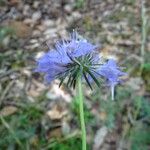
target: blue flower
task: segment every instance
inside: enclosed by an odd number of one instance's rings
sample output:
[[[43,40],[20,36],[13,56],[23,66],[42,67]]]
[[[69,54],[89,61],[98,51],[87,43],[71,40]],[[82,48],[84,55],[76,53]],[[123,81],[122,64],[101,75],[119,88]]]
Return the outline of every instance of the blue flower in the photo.
[[[74,76],[77,76],[77,73],[74,71],[79,69],[77,67],[81,62],[83,66],[89,64],[88,60],[82,57],[88,56],[87,59],[88,57],[92,62],[94,57],[90,55],[97,51],[96,50],[97,46],[94,45],[90,43],[85,39],[81,37],[78,33],[74,31],[70,36],[70,37],[67,41],[63,40],[55,44],[55,49],[51,50],[43,55],[42,57],[37,60],[37,66],[36,70],[37,72],[41,72],[45,74],[45,80],[48,84],[49,83],[54,80],[54,79],[59,78],[63,81],[66,76],[70,76],[70,74]],[[90,59],[90,57],[92,57],[92,59]],[[86,60],[86,64],[85,62]]]
[[[111,59],[109,60],[108,61],[108,62],[99,67],[99,69],[97,71],[99,74],[108,80],[108,84],[109,84],[111,88],[112,100],[114,100],[114,89],[117,84],[121,82],[121,81],[120,77],[126,75],[127,75],[127,74],[119,70],[119,67],[117,65],[115,60]]]
[[[80,76],[85,79],[85,80],[91,89],[92,89],[91,83],[94,81],[98,86],[100,85],[98,79],[101,78],[105,78],[110,86],[111,87],[112,99],[114,99],[114,89],[117,84],[121,82],[120,77],[126,75],[126,73],[122,72],[113,59],[108,60],[108,62],[102,64],[101,59],[98,53],[97,52],[97,46],[94,45],[89,42],[85,39],[80,36],[77,32],[73,32],[68,40],[63,40],[55,44],[55,48],[51,50],[50,50],[37,60],[37,66],[36,71],[44,73],[46,83],[52,83],[50,82],[57,78],[61,79],[60,86],[64,81],[65,80],[67,76],[68,78],[67,85],[75,87],[77,79]]]

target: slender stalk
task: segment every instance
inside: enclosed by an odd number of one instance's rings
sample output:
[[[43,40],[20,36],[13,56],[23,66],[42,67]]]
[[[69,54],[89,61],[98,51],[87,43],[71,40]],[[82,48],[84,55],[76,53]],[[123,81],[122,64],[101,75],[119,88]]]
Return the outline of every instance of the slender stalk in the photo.
[[[82,85],[81,81],[81,77],[79,75],[78,80],[78,92],[79,98],[78,96],[79,100],[79,105],[80,115],[80,119],[82,134],[82,150],[86,150],[86,131],[85,127],[84,112],[83,97]]]
[[[146,15],[145,0],[141,0],[141,19],[142,23],[141,28],[141,54],[142,60],[140,70],[140,75],[142,75],[143,70],[143,66],[145,62],[145,47],[147,35],[147,23],[148,19]],[[141,106],[142,108],[141,104],[142,100],[140,97],[138,100],[138,105],[136,111],[134,113],[134,120],[136,120],[138,115],[140,112]]]
[[[141,31],[142,29],[141,34],[142,38],[141,49],[141,54],[143,61],[144,64],[145,49],[146,37],[146,26],[147,22],[146,11],[144,4],[145,1],[143,0],[141,2],[141,15],[142,25],[141,29],[142,27]]]

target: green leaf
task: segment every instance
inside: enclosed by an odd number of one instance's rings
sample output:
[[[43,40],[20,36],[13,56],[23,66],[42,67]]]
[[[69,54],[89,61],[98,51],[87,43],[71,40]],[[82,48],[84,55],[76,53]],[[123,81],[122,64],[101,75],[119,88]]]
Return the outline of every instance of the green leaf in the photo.
[[[92,90],[93,90],[91,85],[87,77],[85,72],[83,72],[84,77],[87,83],[91,89]]]
[[[94,80],[98,87],[100,87],[100,83],[99,82],[93,74],[88,70],[87,71],[92,78]]]
[[[73,86],[75,89],[76,79],[78,78],[79,72],[79,66],[72,75],[72,81],[70,82],[70,86]]]
[[[59,87],[62,85],[66,77],[65,77],[63,79],[62,77],[60,84],[59,82]]]
[[[143,68],[147,70],[150,70],[150,63],[145,63],[144,65],[143,63]]]

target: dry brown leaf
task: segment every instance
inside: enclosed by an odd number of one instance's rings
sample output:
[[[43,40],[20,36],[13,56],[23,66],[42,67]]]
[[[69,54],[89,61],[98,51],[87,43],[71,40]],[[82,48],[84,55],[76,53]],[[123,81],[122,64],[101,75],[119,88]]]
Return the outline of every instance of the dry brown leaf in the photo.
[[[100,112],[99,115],[100,119],[104,121],[107,119],[107,113],[103,111],[104,112]]]
[[[12,21],[9,23],[9,27],[10,27],[15,30],[16,35],[20,38],[25,38],[29,37],[32,32],[30,31],[32,31],[31,28],[31,27],[20,21]]]
[[[61,138],[62,136],[61,128],[57,128],[55,129],[54,129],[50,131],[49,132],[47,135],[48,140],[50,138],[56,137],[57,138]]]
[[[67,110],[62,110],[56,105],[50,110],[46,112],[48,113],[46,113],[50,118],[52,120],[58,120],[62,119],[63,116],[67,114]]]
[[[16,111],[17,113],[18,108],[13,106],[8,106],[4,107],[0,112],[0,115],[5,116],[3,117],[8,116],[14,114]]]
[[[38,136],[33,136],[32,138],[31,136],[30,143],[30,144],[34,146],[38,146],[38,142],[39,142]]]
[[[21,1],[19,0],[9,0],[8,3],[10,6],[18,5]]]

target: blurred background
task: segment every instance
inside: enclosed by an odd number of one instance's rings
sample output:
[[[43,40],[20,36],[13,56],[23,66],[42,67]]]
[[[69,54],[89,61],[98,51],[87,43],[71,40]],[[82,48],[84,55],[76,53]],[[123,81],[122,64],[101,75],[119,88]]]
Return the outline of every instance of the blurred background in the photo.
[[[92,92],[84,83],[85,107],[85,117],[87,136],[88,150],[150,150],[150,34],[150,0],[136,0],[63,0],[0,0],[0,150],[81,150],[80,127],[78,105],[74,89],[68,89],[65,83],[60,89],[58,86],[59,81],[55,81],[49,85],[44,84],[42,75],[33,72],[36,65],[35,60],[45,52],[54,47],[54,43],[61,38],[67,38],[70,32],[75,29],[82,35],[93,43],[100,45],[100,51],[104,58],[112,58],[118,61],[119,65],[125,67],[124,70],[129,74],[123,85],[117,86],[115,94],[115,101],[111,101],[111,97],[109,88],[103,84],[100,89],[95,86]]]

